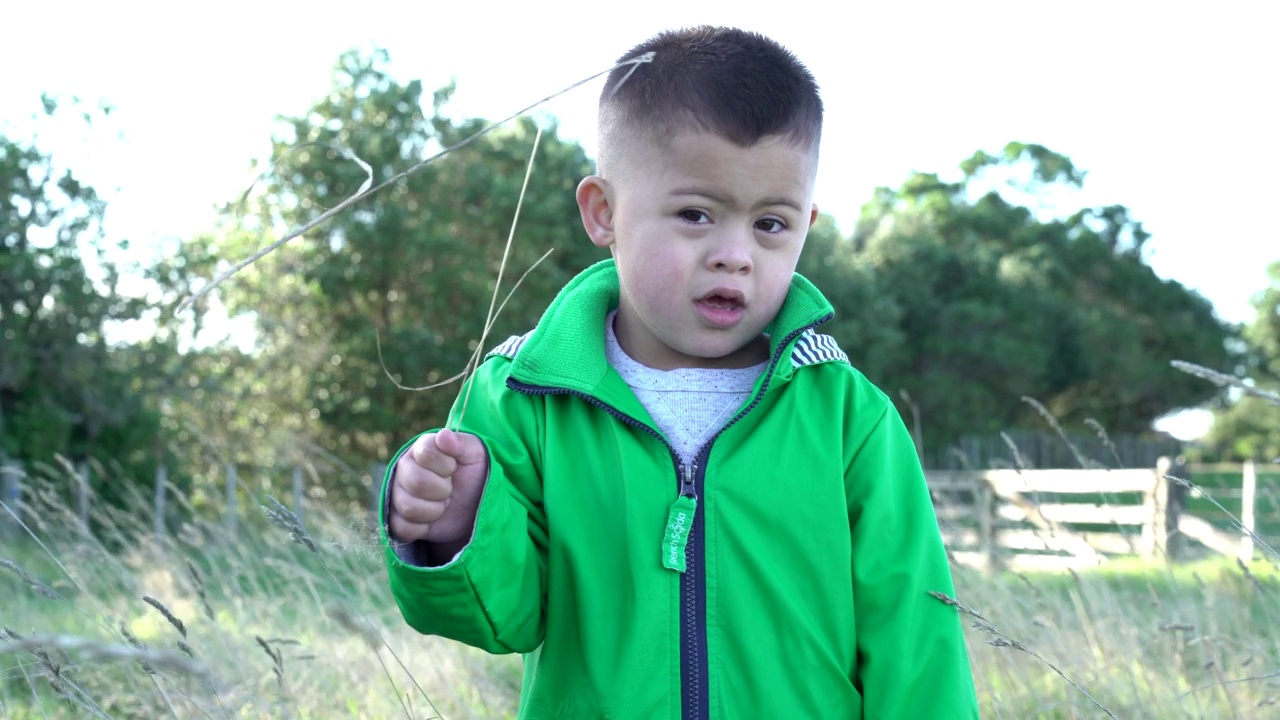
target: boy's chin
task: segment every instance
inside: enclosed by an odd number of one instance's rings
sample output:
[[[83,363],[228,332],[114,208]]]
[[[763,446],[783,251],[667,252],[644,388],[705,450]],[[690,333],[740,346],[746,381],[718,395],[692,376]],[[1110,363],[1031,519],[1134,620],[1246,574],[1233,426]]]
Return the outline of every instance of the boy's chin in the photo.
[[[686,349],[677,351],[686,358],[690,367],[721,368],[741,368],[750,367],[768,359],[768,344],[761,334],[738,342],[696,344]]]

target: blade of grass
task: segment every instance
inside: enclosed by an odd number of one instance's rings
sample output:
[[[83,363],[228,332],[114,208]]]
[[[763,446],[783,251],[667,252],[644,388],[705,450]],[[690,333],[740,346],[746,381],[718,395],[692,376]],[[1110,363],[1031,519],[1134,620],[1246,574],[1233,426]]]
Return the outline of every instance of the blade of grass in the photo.
[[[654,53],[648,53],[639,57],[628,59],[580,80],[513,113],[504,119],[491,123],[475,133],[454,144],[447,147],[380,183],[356,193],[311,221],[288,232],[284,236],[224,271],[177,306],[173,314],[178,315],[230,277],[292,240],[302,235],[367,197],[415,173],[441,157],[466,146],[513,119],[519,117],[543,104],[619,67],[651,62]]]

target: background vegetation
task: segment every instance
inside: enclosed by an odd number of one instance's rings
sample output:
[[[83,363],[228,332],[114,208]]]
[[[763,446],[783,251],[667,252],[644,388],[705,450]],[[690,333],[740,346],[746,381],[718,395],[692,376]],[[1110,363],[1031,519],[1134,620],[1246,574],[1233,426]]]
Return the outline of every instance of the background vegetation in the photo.
[[[340,215],[230,280],[179,322],[171,318],[175,305],[231,263],[341,202],[366,180],[357,156],[379,181],[482,128],[486,119],[449,119],[450,86],[433,91],[392,77],[377,52],[340,57],[329,94],[281,118],[272,170],[244,200],[228,201],[219,223],[166,255],[140,257],[102,230],[105,203],[29,138],[0,137],[0,454],[27,469],[24,481],[40,487],[44,527],[2,545],[12,564],[0,570],[1,620],[12,643],[33,633],[93,638],[112,647],[160,649],[199,661],[209,675],[136,661],[77,662],[75,653],[0,657],[0,715],[150,717],[163,714],[228,717],[428,714],[427,697],[448,717],[510,715],[518,687],[518,663],[411,636],[394,615],[366,517],[373,463],[382,462],[414,431],[441,423],[453,392],[404,390],[456,375],[475,348],[536,127],[530,119],[514,121]],[[1280,257],[1256,297],[1257,318],[1244,328],[1222,323],[1206,299],[1150,270],[1142,225],[1124,206],[1060,209],[1086,175],[1067,156],[1036,144],[1015,142],[959,160],[958,181],[920,172],[870,198],[849,237],[824,215],[811,233],[799,269],[828,294],[838,314],[825,328],[915,422],[926,458],[938,460],[969,436],[1045,428],[1045,419],[1020,398],[1035,397],[1070,431],[1093,419],[1112,434],[1152,437],[1152,421],[1177,409],[1209,406],[1217,416],[1211,436],[1188,452],[1209,460],[1280,458],[1280,406],[1239,396],[1169,367],[1179,358],[1280,390]],[[1266,679],[1182,695],[1197,686],[1278,667],[1274,571],[1215,566],[1083,576],[983,578],[958,569],[961,597],[1012,639],[1053,650],[1053,662],[1118,715],[1137,717],[1263,717],[1278,693]],[[584,151],[546,127],[511,260],[517,275],[550,247],[556,252],[526,280],[497,323],[490,344],[528,328],[571,275],[603,256],[581,233],[572,188],[593,166]],[[986,713],[993,717],[1093,717],[1100,711],[1044,665],[974,629],[971,640]],[[301,549],[261,523],[230,541],[200,519],[214,502],[227,463],[253,472],[255,495],[284,494],[285,469],[301,462],[320,469],[308,484],[318,552]],[[166,537],[148,541],[149,516],[138,509],[162,464],[181,495]],[[254,321],[252,342],[192,345],[214,301]],[[93,463],[93,536],[62,523],[76,482],[58,461]],[[147,593],[184,622],[187,637],[140,600]],[[138,323],[155,329],[140,340],[113,340]],[[45,113],[78,111],[45,99]]]

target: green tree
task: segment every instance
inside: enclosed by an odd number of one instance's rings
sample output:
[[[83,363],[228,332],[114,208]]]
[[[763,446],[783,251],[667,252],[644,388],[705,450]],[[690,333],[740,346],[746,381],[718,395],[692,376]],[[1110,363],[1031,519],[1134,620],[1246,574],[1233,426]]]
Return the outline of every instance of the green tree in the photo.
[[[845,346],[874,357],[872,378],[889,390],[906,389],[917,403],[936,450],[963,435],[1043,426],[1043,422],[1020,397],[1036,397],[1065,423],[1093,417],[1114,433],[1148,432],[1152,421],[1171,410],[1198,405],[1213,397],[1215,390],[1168,367],[1175,358],[1219,366],[1227,362],[1229,329],[1216,319],[1209,301],[1175,282],[1158,278],[1144,260],[1145,231],[1122,206],[1082,210],[1064,218],[1047,218],[1033,206],[1050,191],[1080,185],[1084,176],[1068,159],[1041,146],[1013,143],[999,156],[979,152],[962,164],[963,179],[951,184],[932,174],[915,173],[897,191],[882,187],[867,205],[848,248],[849,264],[874,277],[881,307],[893,309],[879,316],[881,326],[898,325],[882,357],[856,334],[840,337]],[[1031,208],[1005,198],[1029,198]],[[1004,178],[1003,193],[989,188]]]
[[[1257,313],[1255,319],[1246,329],[1244,335],[1252,351],[1249,370],[1258,380],[1273,385],[1280,385],[1280,260],[1268,266],[1269,285],[1255,296],[1252,303]]]
[[[250,439],[235,450],[286,463],[317,450],[359,468],[390,455],[411,433],[442,423],[459,386],[419,392],[400,390],[384,373],[377,352],[379,336],[386,368],[402,386],[422,386],[446,379],[463,370],[479,338],[537,126],[523,119],[490,133],[365,200],[230,280],[217,291],[232,313],[251,313],[256,322],[257,341],[251,362],[225,355],[225,367],[244,376],[230,379],[235,408]],[[184,250],[184,269],[206,268],[212,258],[239,259],[286,229],[304,224],[355,193],[368,178],[358,161],[368,164],[375,183],[397,174],[441,147],[451,146],[485,127],[484,120],[449,121],[443,111],[453,87],[442,88],[425,101],[419,81],[401,83],[387,73],[385,53],[368,55],[344,54],[334,70],[332,91],[303,114],[282,119],[287,129],[274,143],[279,163],[246,216],[228,215],[227,225]],[[605,255],[591,246],[581,231],[574,196],[575,184],[592,168],[580,146],[558,139],[554,127],[544,133],[508,265],[503,291],[546,250],[556,248],[550,260],[529,275],[490,333],[488,346],[533,326],[553,295],[576,271]],[[331,488],[331,492],[356,493],[355,488]]]
[[[108,343],[105,330],[110,323],[138,317],[141,302],[120,292],[121,270],[108,257],[109,242],[101,229],[105,203],[69,171],[62,170],[33,144],[0,136],[0,452],[24,461],[51,464],[59,454],[74,461],[92,459],[113,474],[149,481],[157,461],[158,416],[132,388],[132,362]],[[94,490],[111,504],[124,502],[123,484],[95,478]],[[46,112],[53,113],[57,103],[45,98]],[[122,240],[114,245],[123,250],[128,244]]]
[[[1226,459],[1240,460],[1249,459],[1265,461],[1280,459],[1280,406],[1261,398],[1249,396],[1241,398],[1217,411],[1207,441],[1215,454]],[[1246,327],[1243,334],[1247,349],[1241,373],[1253,379],[1260,388],[1280,393],[1280,261],[1268,267],[1269,285],[1255,296],[1252,303],[1257,313],[1254,320]]]
[[[897,296],[872,267],[851,250],[851,242],[840,234],[833,218],[821,214],[808,235],[796,270],[821,289],[834,308],[835,316],[820,328],[822,332],[837,337],[855,365],[870,378],[877,381],[890,376],[894,364],[903,357],[906,340],[901,325],[903,312]]]

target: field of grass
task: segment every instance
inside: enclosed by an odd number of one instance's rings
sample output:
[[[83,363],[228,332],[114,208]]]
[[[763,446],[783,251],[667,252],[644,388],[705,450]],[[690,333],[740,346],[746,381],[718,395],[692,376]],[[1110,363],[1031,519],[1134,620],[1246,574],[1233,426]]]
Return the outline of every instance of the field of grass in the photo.
[[[443,640],[420,636],[403,624],[389,596],[381,555],[367,518],[356,524],[310,512],[305,534],[314,551],[259,515],[246,519],[233,539],[218,525],[196,522],[176,535],[113,551],[80,534],[70,513],[55,506],[44,508],[33,534],[0,541],[0,717],[17,719],[66,717],[514,718],[520,679],[519,657],[495,657]],[[986,576],[957,566],[957,600],[976,615],[963,614],[982,710],[985,718],[1280,718],[1280,570],[1271,562],[1257,562],[1246,572],[1234,564],[1215,561],[1169,567],[1116,562],[1089,573]],[[110,521],[138,534],[124,517]]]

